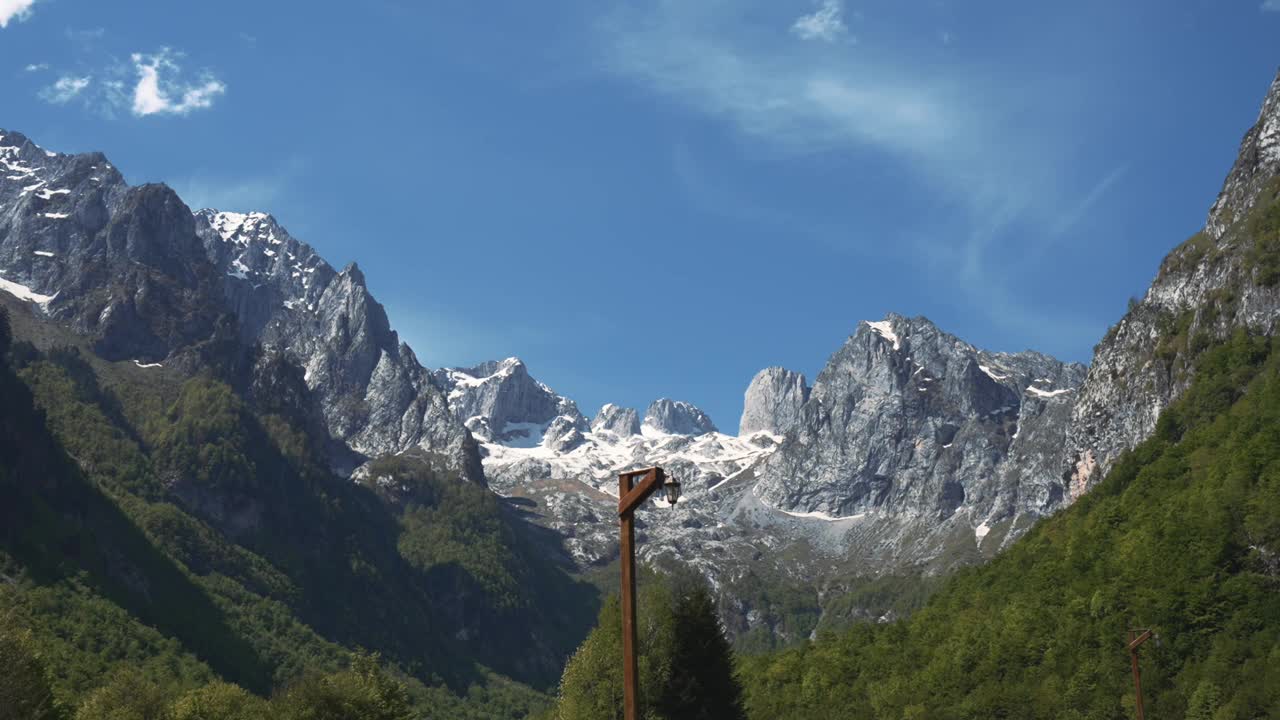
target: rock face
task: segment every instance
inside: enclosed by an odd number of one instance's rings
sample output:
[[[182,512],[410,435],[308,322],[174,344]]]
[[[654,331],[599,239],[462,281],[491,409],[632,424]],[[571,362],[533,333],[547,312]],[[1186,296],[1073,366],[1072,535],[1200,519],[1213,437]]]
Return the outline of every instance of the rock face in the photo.
[[[641,434],[641,427],[639,417],[635,409],[621,407],[610,403],[603,406],[591,424],[591,430],[596,433],[609,432],[619,437],[626,437]]]
[[[859,532],[879,537],[883,528],[916,536],[920,548],[891,547],[895,557],[915,554],[926,558],[937,539],[932,534],[956,524],[966,525],[982,536],[994,523],[1053,512],[1065,496],[1057,464],[1076,390],[1085,377],[1085,368],[1032,352],[1012,354],[984,352],[940,330],[928,320],[891,315],[881,322],[864,322],[822,370],[779,450],[764,462],[755,494],[768,506],[813,517],[859,520]]]
[[[1274,189],[1268,187],[1280,173],[1280,74],[1277,74],[1264,101],[1258,120],[1243,138],[1237,160],[1225,181],[1222,191],[1210,210],[1206,230],[1214,240],[1220,240],[1232,224],[1246,217],[1268,189],[1274,193]]]
[[[1275,334],[1280,316],[1280,271],[1275,269],[1280,246],[1267,236],[1262,217],[1269,209],[1274,218],[1280,186],[1280,78],[1276,76],[1255,126],[1246,133],[1237,159],[1209,213],[1204,231],[1179,246],[1166,258],[1146,295],[1107,334],[1097,348],[1073,415],[1062,466],[1071,497],[1077,497],[1101,479],[1118,455],[1150,436],[1161,411],[1189,386],[1195,354],[1208,343],[1228,337],[1237,328],[1268,334]]]
[[[176,194],[162,184],[130,187],[101,154],[67,155],[45,151],[19,133],[0,130],[0,277],[15,294],[28,297],[52,317],[89,337],[98,353],[111,360],[138,359],[147,362],[163,359],[171,349],[212,338],[220,313],[216,277],[195,233],[195,220]]]
[[[337,273],[309,247],[295,240],[268,215],[203,211],[193,214],[172,190],[162,185],[129,186],[101,154],[66,155],[45,151],[17,132],[0,131],[0,280],[4,289],[33,301],[39,311],[87,336],[105,359],[176,363],[197,371],[213,349],[229,345],[283,353],[304,370],[307,388],[316,395],[327,432],[354,452],[367,456],[419,448],[433,463],[478,483],[484,480],[475,442],[449,409],[446,398],[390,327],[383,309],[367,291],[362,273],[354,264]],[[265,372],[271,363],[258,363],[257,372]]]
[[[804,375],[779,367],[770,367],[761,371],[753,378],[744,396],[744,407],[739,427],[739,435],[743,436],[762,431],[781,435],[795,425],[800,417],[802,408],[809,396],[809,389]]]
[[[717,432],[716,426],[704,412],[690,403],[663,398],[653,401],[646,411],[642,427],[658,433],[681,435],[696,435]]]
[[[563,437],[572,429],[580,433],[588,430],[588,425],[574,402],[558,395],[548,387],[530,377],[525,364],[518,358],[512,357],[501,361],[492,361],[470,368],[454,368],[438,370],[434,374],[435,382],[446,390],[454,415],[480,437],[490,441],[536,445],[554,423],[556,437]]]
[[[304,370],[305,385],[318,397],[330,434],[361,455],[374,456],[417,448],[442,469],[454,471],[474,482],[484,482],[477,445],[450,410],[445,395],[390,326],[384,308],[369,294],[363,274],[354,262],[337,272],[307,244],[296,240],[268,214],[202,210],[196,213],[196,226],[205,251],[221,279],[225,302],[237,318],[242,342],[282,352]]]

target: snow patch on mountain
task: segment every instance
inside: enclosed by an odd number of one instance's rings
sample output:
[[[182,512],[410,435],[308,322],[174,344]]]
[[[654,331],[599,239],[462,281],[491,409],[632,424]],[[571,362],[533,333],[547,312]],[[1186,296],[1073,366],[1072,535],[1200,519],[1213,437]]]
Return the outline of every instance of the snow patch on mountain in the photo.
[[[873,329],[879,335],[892,343],[894,350],[899,350],[901,347],[900,337],[894,331],[891,321],[886,320],[882,321],[864,321],[864,323]]]
[[[56,292],[52,295],[47,295],[35,292],[30,287],[0,277],[0,291],[3,291],[22,300],[33,302],[42,306],[46,305],[56,298],[57,294]]]

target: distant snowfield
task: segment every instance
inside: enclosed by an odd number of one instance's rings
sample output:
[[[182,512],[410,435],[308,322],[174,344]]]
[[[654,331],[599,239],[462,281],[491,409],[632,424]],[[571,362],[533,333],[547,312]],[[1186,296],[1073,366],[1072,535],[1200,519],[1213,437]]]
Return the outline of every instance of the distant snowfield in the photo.
[[[8,293],[22,300],[33,302],[43,305],[53,300],[58,295],[45,295],[34,292],[29,287],[1,278],[0,279],[0,290]]]
[[[580,480],[610,495],[617,494],[616,473],[645,465],[672,466],[683,463],[722,475],[725,479],[710,487],[688,486],[679,504],[698,500],[700,496],[733,479],[775,450],[779,437],[771,436],[774,442],[761,446],[750,441],[753,436],[741,438],[716,432],[697,436],[668,435],[650,429],[646,434],[620,437],[609,431],[583,433],[584,442],[563,453],[542,444],[549,423],[509,423],[504,432],[513,431],[503,443],[479,439],[485,450],[483,464],[493,480],[509,476],[504,470],[530,462],[545,463],[551,477]]]
[[[1046,398],[1051,398],[1071,392],[1071,388],[1060,389],[1051,391],[1047,391],[1034,387],[1028,387],[1027,392],[1037,397]]]

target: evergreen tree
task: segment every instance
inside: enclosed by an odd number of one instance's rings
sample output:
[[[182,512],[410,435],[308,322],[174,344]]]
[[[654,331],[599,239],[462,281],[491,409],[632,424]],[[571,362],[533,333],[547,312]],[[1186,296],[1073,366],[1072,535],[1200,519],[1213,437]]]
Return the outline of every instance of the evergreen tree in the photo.
[[[744,717],[742,691],[733,673],[733,655],[714,609],[714,603],[703,581],[689,582],[687,577],[674,578],[647,574],[642,580],[638,600],[638,652],[641,716],[647,720],[738,720]],[[622,660],[620,607],[616,597],[609,600],[600,614],[598,625],[568,663],[562,679],[557,706],[549,717],[558,720],[608,720],[622,717]]]
[[[705,584],[699,583],[678,598],[673,609],[674,638],[670,666],[670,674],[657,704],[660,714],[671,720],[741,720],[745,718],[741,688],[734,673],[733,652],[720,624],[712,598]]]

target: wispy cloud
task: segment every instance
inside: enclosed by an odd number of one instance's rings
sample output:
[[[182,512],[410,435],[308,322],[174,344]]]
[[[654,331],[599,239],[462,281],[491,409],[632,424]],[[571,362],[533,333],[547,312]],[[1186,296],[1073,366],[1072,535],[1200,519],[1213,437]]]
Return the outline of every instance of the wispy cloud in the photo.
[[[621,11],[602,23],[607,68],[687,107],[727,120],[745,134],[768,141],[771,146],[804,155],[868,150],[891,155],[985,214],[990,205],[1033,195],[1020,168],[1027,168],[1015,117],[1001,117],[990,102],[979,102],[976,98],[994,96],[1007,79],[957,66],[922,71],[898,58],[876,56],[868,51],[811,53],[790,43],[772,42],[756,28],[735,28],[727,18],[734,10],[718,0],[665,0],[649,13]]]
[[[82,28],[69,28],[64,31],[67,38],[77,42],[95,41],[104,38],[106,34],[106,29],[102,27]]]
[[[1063,235],[1079,222],[1094,206],[1097,202],[1105,197],[1107,193],[1129,170],[1129,166],[1125,164],[1115,168],[1097,182],[1078,204],[1060,217],[1050,228],[1050,236],[1055,237]]]
[[[782,15],[774,3],[743,6],[726,0],[656,0],[644,3],[623,2],[599,24],[606,69],[682,106],[721,119],[750,139],[753,152],[776,150],[801,158],[823,156],[883,163],[914,178],[912,193],[930,198],[948,229],[943,237],[932,231],[903,238],[906,261],[919,264],[957,287],[985,288],[981,300],[1000,299],[1008,258],[1026,255],[1026,233],[1064,232],[1079,220],[1123,174],[1123,170],[1091,186],[1082,200],[1077,186],[1061,169],[1069,162],[1060,139],[1070,95],[1046,77],[1029,83],[1019,69],[954,61],[942,66],[891,43],[795,43],[794,36],[826,42],[846,32],[840,3],[827,0],[797,21],[782,19],[771,29],[760,21]],[[991,306],[993,321],[1007,321],[1002,308]]]
[[[36,0],[0,0],[0,28],[5,28],[13,20],[23,21],[29,17]]]
[[[843,9],[841,0],[822,0],[820,7],[814,12],[804,15],[795,20],[791,27],[791,32],[805,40],[820,40],[832,43],[847,33],[848,29],[843,20]]]
[[[49,63],[33,63],[25,66],[24,71],[29,73],[38,72],[49,69]]]
[[[1266,11],[1280,12],[1280,0],[1265,0],[1261,6],[1261,10]]]
[[[72,76],[65,76],[60,78],[51,85],[41,90],[38,94],[41,99],[54,104],[65,104],[78,96],[90,86],[93,79],[89,76],[80,77]]]
[[[232,179],[221,179],[205,177],[190,177],[173,183],[174,189],[192,209],[210,208],[224,210],[245,212],[250,211],[269,211],[288,185],[284,176],[269,176]]]
[[[137,75],[137,82],[133,89],[131,109],[133,114],[140,117],[157,114],[185,115],[194,110],[211,107],[215,99],[226,92],[226,85],[206,71],[193,81],[183,80],[181,68],[176,61],[181,55],[163,47],[158,53],[150,54],[135,53],[130,57]]]
[[[220,210],[244,212],[255,211],[280,212],[281,207],[289,205],[288,189],[296,184],[297,178],[307,172],[308,162],[306,158],[298,156],[289,158],[275,166],[271,172],[233,177],[204,174],[195,174],[174,180],[170,184],[183,200],[193,209],[211,208]],[[297,218],[293,224],[302,223],[306,218]]]

